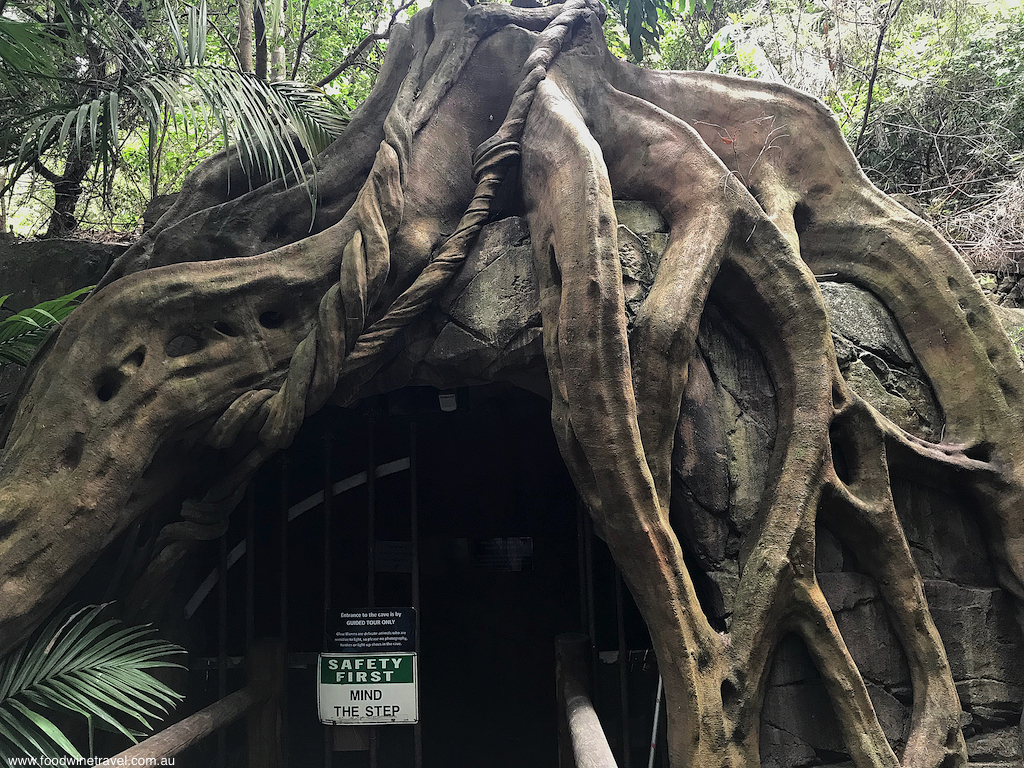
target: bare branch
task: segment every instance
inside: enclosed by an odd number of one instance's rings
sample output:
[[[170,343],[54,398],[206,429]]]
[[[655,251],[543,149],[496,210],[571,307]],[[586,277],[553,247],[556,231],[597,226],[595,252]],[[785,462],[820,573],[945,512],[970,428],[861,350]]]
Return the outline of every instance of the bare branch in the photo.
[[[903,0],[891,0],[879,32],[873,64],[869,82],[864,117],[854,149],[855,155],[859,152],[867,125],[869,120],[873,97],[873,90],[879,67],[879,62],[882,48],[887,31],[890,24],[897,14]]]
[[[334,70],[315,84],[319,87],[323,87],[335,79],[346,70],[355,64],[359,57],[370,44],[379,40],[388,39],[400,13],[412,5],[416,0],[408,0],[393,12],[387,27],[384,32],[373,32],[362,39],[353,51],[348,54]]]

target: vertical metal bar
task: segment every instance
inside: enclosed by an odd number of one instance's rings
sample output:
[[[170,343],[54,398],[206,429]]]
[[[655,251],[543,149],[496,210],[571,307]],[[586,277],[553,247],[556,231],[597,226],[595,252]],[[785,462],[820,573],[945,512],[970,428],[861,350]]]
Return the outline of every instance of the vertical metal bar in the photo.
[[[620,573],[616,567],[615,572],[615,592],[616,614],[618,641],[618,664],[622,743],[622,757],[621,762],[622,768],[631,768],[631,750],[629,724],[628,652],[625,639],[623,582]]]
[[[228,627],[227,616],[228,602],[227,579],[227,556],[228,552],[227,539],[227,530],[218,538],[218,654],[217,697],[219,701],[227,696],[227,637]],[[217,748],[217,768],[226,768],[227,760],[227,731],[223,728],[218,731]]]
[[[367,469],[367,567],[368,574],[367,591],[368,608],[375,608],[375,516],[376,512],[375,503],[376,468],[375,443],[375,419],[372,413],[368,416]],[[369,726],[369,768],[377,768],[378,762],[378,728],[374,726]]]
[[[323,585],[324,589],[323,604],[323,650],[330,651],[329,638],[329,617],[332,599],[332,573],[331,552],[333,493],[333,469],[332,462],[333,432],[329,424],[324,436],[323,519]],[[331,768],[333,756],[333,727],[328,725],[324,727],[324,768]]]
[[[283,455],[280,462],[279,517],[280,599],[279,603],[280,611],[279,619],[280,637],[287,655],[287,645],[288,623],[287,619],[288,599],[288,510],[289,488],[289,470],[290,460],[287,455]]]
[[[283,454],[280,464],[279,511],[280,519],[280,555],[280,615],[279,620],[281,645],[284,655],[285,670],[283,674],[287,676],[288,640],[288,529],[289,497],[289,478],[290,460],[287,454]],[[281,725],[281,752],[286,763],[289,761],[288,734],[286,715],[288,711],[286,701],[287,689],[286,680],[281,695],[281,712],[285,720]]]
[[[245,599],[245,646],[247,654],[254,643],[255,633],[255,498],[254,483],[251,481],[246,492],[246,576]]]
[[[368,608],[375,608],[375,540],[376,492],[375,419],[372,413],[368,418],[367,471],[367,567],[368,574],[367,591]]]
[[[589,601],[587,575],[587,562],[586,525],[583,517],[588,514],[581,499],[577,498],[576,508],[577,518],[577,551],[580,611],[580,631],[585,632],[589,627]],[[590,643],[594,642],[593,635]]]
[[[417,424],[411,421],[409,433],[409,478],[410,508],[410,535],[412,555],[411,572],[411,597],[415,615],[414,632],[414,650],[419,658],[421,639],[420,624],[420,570],[419,547],[418,495],[417,480]],[[422,768],[423,763],[421,722],[414,724],[414,768]]]
[[[598,640],[596,632],[595,589],[594,580],[593,523],[589,510],[585,510],[584,520],[585,536],[585,551],[587,594],[587,611],[588,621],[587,630],[591,638],[592,648],[592,669],[597,670],[597,648]],[[597,684],[597,676],[595,672],[595,692],[594,697],[596,702],[598,693]]]
[[[656,695],[653,722],[650,749],[648,764],[648,768],[654,768],[657,745],[657,741],[661,704],[663,689],[663,678],[659,673]]]

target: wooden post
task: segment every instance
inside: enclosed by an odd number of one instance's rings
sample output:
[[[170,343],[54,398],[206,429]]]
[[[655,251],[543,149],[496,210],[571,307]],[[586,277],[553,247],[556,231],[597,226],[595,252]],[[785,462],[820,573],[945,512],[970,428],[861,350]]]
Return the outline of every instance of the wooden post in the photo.
[[[285,668],[286,658],[283,643],[279,640],[269,640],[256,643],[251,649],[247,661],[248,666],[249,686],[263,701],[251,710],[247,718],[248,768],[281,768],[284,764],[282,749],[283,723],[282,696],[285,683]]]

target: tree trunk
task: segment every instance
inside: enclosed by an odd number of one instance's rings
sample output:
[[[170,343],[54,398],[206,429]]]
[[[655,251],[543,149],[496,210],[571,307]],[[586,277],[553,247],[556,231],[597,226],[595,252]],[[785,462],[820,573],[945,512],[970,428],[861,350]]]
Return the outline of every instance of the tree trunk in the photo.
[[[239,0],[238,5],[239,22],[238,27],[238,43],[237,47],[241,71],[247,73],[251,73],[255,70],[253,57],[254,21],[254,5],[253,0]]]
[[[270,0],[271,6],[270,20],[271,28],[269,38],[269,45],[271,53],[270,80],[275,81],[280,81],[285,79],[287,75],[286,59],[284,39],[284,20],[285,4],[284,0]]]
[[[0,478],[0,648],[8,648],[43,618],[120,532],[168,495],[187,471],[208,479],[204,497],[184,501],[181,519],[162,530],[150,568],[136,584],[136,605],[168,583],[191,541],[217,535],[255,468],[290,441],[308,414],[410,381],[525,380],[534,346],[513,334],[514,356],[493,355],[481,371],[431,367],[435,325],[419,321],[468,260],[481,229],[507,204],[526,215],[539,305],[542,347],[552,400],[552,424],[567,466],[648,624],[664,682],[673,768],[759,768],[760,718],[770,663],[782,637],[795,632],[811,652],[855,768],[900,766],[815,573],[817,522],[826,523],[876,585],[911,672],[914,703],[901,763],[909,768],[952,768],[967,763],[958,695],[896,507],[890,474],[939,479],[972,501],[983,519],[1000,584],[1018,600],[1024,597],[1024,408],[1024,376],[1019,359],[967,267],[934,230],[876,189],[863,174],[824,105],[780,85],[700,73],[652,72],[615,60],[603,44],[603,8],[590,0],[534,9],[439,0],[394,34],[379,81],[341,139],[317,159],[321,203],[311,223],[306,190],[272,181],[245,195],[222,174],[239,175],[234,158],[222,156],[199,169],[169,213],[114,264],[101,289],[68,320],[45,358],[36,364],[9,430]],[[694,549],[686,519],[702,513],[678,481],[707,466],[702,493],[729,493],[729,477],[713,471],[723,426],[696,339],[703,318],[712,310],[726,315],[755,349],[775,404],[763,489],[735,543],[737,575],[728,618],[706,616],[682,548]],[[907,432],[860,398],[842,376],[817,276],[860,285],[889,309],[929,384],[945,423],[938,435]],[[649,258],[620,223],[613,198],[644,202],[665,220],[661,254]],[[195,463],[197,442],[221,451],[222,467]]]
[[[267,80],[269,59],[268,50],[268,40],[265,8],[266,10],[265,0],[255,0],[253,7],[254,28],[256,44],[255,55],[255,74],[263,80]]]
[[[82,192],[82,184],[91,167],[90,153],[85,151],[79,152],[72,148],[66,157],[63,175],[51,177],[54,190],[55,200],[48,226],[43,236],[47,238],[57,238],[70,236],[78,227],[79,223],[75,211]]]

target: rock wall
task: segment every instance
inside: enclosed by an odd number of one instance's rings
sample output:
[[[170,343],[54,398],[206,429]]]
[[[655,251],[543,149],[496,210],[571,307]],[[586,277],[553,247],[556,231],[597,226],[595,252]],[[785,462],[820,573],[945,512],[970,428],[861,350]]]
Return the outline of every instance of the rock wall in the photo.
[[[61,239],[18,241],[4,238],[0,242],[0,295],[11,294],[2,307],[8,310],[18,311],[66,294],[74,290],[97,283],[116,257],[127,248],[126,244],[93,242],[85,240]],[[16,390],[24,370],[18,365],[7,365],[0,369],[0,412],[4,408]]]

